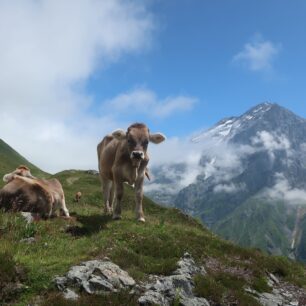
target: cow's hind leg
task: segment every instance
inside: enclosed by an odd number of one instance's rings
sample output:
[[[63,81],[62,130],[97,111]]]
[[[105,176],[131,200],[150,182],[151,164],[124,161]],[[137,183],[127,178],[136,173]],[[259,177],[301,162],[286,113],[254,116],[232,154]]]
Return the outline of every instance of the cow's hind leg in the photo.
[[[111,191],[112,187],[112,181],[108,179],[104,178],[102,178],[102,190],[104,201],[104,211],[106,214],[110,214],[112,212],[112,208],[110,204]]]
[[[65,200],[65,196],[63,195],[61,203],[61,208],[63,211],[66,217],[70,217],[69,212],[66,206]]]

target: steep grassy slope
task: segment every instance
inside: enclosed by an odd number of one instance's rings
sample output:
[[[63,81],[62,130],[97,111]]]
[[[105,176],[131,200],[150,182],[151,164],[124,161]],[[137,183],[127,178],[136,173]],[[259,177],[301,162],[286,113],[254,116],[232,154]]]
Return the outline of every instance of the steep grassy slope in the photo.
[[[25,165],[29,167],[30,168],[33,175],[43,176],[47,176],[48,174],[44,172],[40,169],[31,163],[23,157],[11,147],[2,140],[0,138],[0,171],[1,179],[0,186],[1,188],[3,184],[2,182],[2,178],[3,174],[10,172],[17,168],[20,165]]]
[[[280,201],[270,202],[255,197],[248,200],[235,210],[223,220],[215,224],[213,228],[214,231],[223,237],[232,241],[242,246],[249,247],[254,247],[269,251],[270,253],[280,255],[290,255],[291,251],[290,242],[292,239],[291,234],[294,230],[295,214],[294,210],[289,210],[285,203]]]
[[[195,220],[174,209],[160,207],[146,197],[144,204],[147,223],[141,224],[136,222],[134,216],[134,196],[131,188],[126,188],[123,209],[123,219],[115,222],[108,216],[102,214],[102,199],[98,176],[80,171],[64,171],[55,176],[61,180],[65,190],[68,207],[72,216],[71,221],[60,218],[39,222],[26,226],[25,222],[17,215],[0,212],[0,293],[1,285],[15,265],[25,273],[22,277],[23,289],[16,291],[14,305],[26,305],[30,302],[39,301],[45,305],[76,305],[75,302],[64,302],[55,290],[52,281],[55,275],[61,275],[68,271],[70,266],[84,260],[107,256],[113,261],[126,270],[137,280],[145,280],[149,274],[169,274],[174,270],[178,259],[188,250],[198,263],[204,265],[209,273],[209,282],[200,278],[196,279],[197,293],[212,301],[217,300],[224,305],[232,296],[242,305],[258,305],[254,299],[243,291],[243,286],[249,286],[262,291],[270,291],[264,279],[267,271],[272,272],[292,282],[306,287],[305,271],[304,266],[281,257],[270,257],[257,250],[238,247],[217,237]],[[78,305],[134,305],[137,297],[122,293],[123,294],[98,297],[91,297],[84,295]],[[35,235],[35,244],[23,244],[20,239]],[[74,193],[81,190],[83,196],[80,203],[73,203]],[[242,275],[236,275],[234,271],[243,271]],[[13,296],[6,296],[7,301],[12,300]]]

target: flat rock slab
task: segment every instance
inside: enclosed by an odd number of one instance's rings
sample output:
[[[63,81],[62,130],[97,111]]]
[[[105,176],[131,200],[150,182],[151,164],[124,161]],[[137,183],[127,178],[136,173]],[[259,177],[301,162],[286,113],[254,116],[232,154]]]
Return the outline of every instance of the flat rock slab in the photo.
[[[115,292],[121,289],[132,288],[135,284],[134,278],[131,278],[127,272],[123,270],[117,265],[108,260],[92,260],[90,261],[84,262],[79,265],[71,267],[66,276],[62,277],[57,277],[54,279],[55,283],[59,290],[64,291],[68,289],[71,290],[75,289],[80,290],[84,290],[90,294],[97,294],[105,292]]]

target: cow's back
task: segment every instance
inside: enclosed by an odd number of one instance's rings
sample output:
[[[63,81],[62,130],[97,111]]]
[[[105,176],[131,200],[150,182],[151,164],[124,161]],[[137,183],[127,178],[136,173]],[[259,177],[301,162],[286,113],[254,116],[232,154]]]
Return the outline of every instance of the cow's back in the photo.
[[[51,195],[52,195],[53,201],[55,201],[57,203],[61,201],[64,197],[64,192],[61,184],[58,179],[54,178],[46,180],[44,179],[39,179],[38,178],[37,183]]]
[[[0,208],[4,208],[4,210],[19,211],[23,211],[39,213],[43,216],[48,216],[52,208],[52,198],[48,192],[39,184],[36,183],[30,184],[25,181],[21,178],[16,178],[7,184],[1,189],[0,194]]]
[[[114,164],[115,158],[119,145],[119,141],[116,139],[111,135],[106,135],[103,139],[98,145],[97,149],[98,153],[99,168],[100,176],[101,176],[108,179],[113,179],[112,170],[112,168]]]

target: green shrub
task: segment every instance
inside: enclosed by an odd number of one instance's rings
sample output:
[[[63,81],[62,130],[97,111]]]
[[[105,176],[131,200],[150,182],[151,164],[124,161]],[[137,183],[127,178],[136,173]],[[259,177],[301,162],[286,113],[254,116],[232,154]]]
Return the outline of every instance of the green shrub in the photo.
[[[196,296],[203,297],[212,301],[220,304],[226,291],[226,289],[223,285],[219,283],[212,277],[208,275],[202,276],[204,275],[196,275],[194,278],[195,285],[194,292]]]
[[[271,292],[272,290],[273,289],[269,286],[265,277],[256,277],[252,282],[252,288],[257,291],[261,293],[266,292]]]

